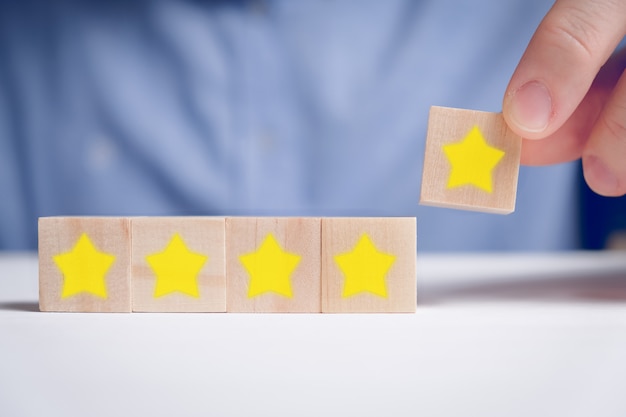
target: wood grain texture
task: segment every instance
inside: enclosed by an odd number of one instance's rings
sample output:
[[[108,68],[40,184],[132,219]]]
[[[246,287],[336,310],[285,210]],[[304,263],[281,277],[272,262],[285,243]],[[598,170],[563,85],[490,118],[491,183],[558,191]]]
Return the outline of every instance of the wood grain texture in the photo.
[[[226,312],[225,234],[225,219],[209,217],[144,217],[131,219],[132,241],[132,265],[133,311],[144,312]],[[178,236],[188,252],[197,257],[206,257],[198,272],[186,277],[192,280],[197,293],[191,294],[178,290],[163,295],[156,292],[158,279],[183,279],[183,265],[177,265],[177,259],[165,258],[173,272],[171,277],[159,276],[159,271],[147,262],[149,256],[168,255],[167,249],[176,235]],[[184,264],[189,262],[183,257],[178,261]]]
[[[128,218],[80,217],[45,217],[39,219],[39,299],[41,311],[90,312],[131,312],[130,253],[130,224]],[[96,251],[114,256],[114,260],[104,276],[107,298],[99,297],[87,292],[79,293],[63,298],[62,294],[66,278],[60,268],[55,262],[54,257],[72,252],[83,234],[86,234]],[[89,263],[85,263],[85,272],[89,273]]]
[[[433,106],[430,110],[421,189],[420,204],[434,206],[504,214],[513,213],[515,206],[522,139],[509,129],[500,113],[493,113]],[[470,185],[448,188],[448,181],[452,167],[443,150],[444,145],[462,141],[475,125],[479,128],[488,145],[503,151],[504,155],[492,171],[493,192],[487,192],[477,187]]]
[[[319,218],[277,218],[234,217],[226,219],[227,251],[227,312],[244,312],[319,313],[321,309],[320,304],[321,222]],[[291,297],[269,291],[263,294],[250,297],[251,276],[241,260],[241,256],[256,253],[270,233],[283,252],[299,257],[299,262],[289,277],[292,293]]]
[[[416,312],[416,218],[322,218],[322,313],[393,312]],[[384,276],[387,293],[386,297],[367,292],[346,296],[344,294],[347,277],[337,262],[337,255],[354,253],[357,244],[365,234],[377,251],[383,254],[392,255],[396,258]],[[362,262],[370,262],[367,258]]]

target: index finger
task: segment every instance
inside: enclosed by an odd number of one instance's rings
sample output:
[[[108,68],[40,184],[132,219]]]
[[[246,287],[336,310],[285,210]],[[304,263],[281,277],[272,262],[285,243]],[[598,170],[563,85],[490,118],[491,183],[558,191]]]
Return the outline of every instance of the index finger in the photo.
[[[584,98],[601,66],[605,63],[618,44],[626,30],[626,5],[623,1],[611,0],[588,1],[584,0],[558,0],[538,27],[509,83],[503,102],[503,114],[511,129],[525,138],[536,139],[547,137],[561,127],[572,114]]]

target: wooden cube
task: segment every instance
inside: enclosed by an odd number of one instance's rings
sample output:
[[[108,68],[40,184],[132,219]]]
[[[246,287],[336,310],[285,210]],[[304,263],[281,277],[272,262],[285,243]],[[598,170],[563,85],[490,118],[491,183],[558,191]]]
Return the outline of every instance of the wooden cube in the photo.
[[[430,111],[422,180],[420,203],[424,205],[506,214],[514,212],[520,161],[522,138],[509,129],[503,118],[501,113],[493,113],[432,106]]]
[[[130,253],[130,224],[128,218],[80,217],[47,217],[39,219],[39,298],[41,311],[94,312],[131,312]]]
[[[374,312],[416,312],[416,218],[323,218],[322,223],[322,313]]]
[[[226,312],[225,235],[225,219],[209,217],[146,217],[131,219],[132,239],[132,311],[151,312]]]
[[[227,241],[227,277],[227,312],[301,312],[320,313],[320,271],[321,227],[319,218],[265,218],[235,217],[226,219]]]

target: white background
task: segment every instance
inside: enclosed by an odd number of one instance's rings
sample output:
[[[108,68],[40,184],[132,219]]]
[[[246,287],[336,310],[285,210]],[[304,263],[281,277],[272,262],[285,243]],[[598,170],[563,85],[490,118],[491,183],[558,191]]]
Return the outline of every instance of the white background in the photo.
[[[194,314],[109,314],[39,313],[37,305],[37,264],[36,255],[10,254],[0,256],[0,416],[112,416],[133,414],[147,416],[626,416],[626,253],[608,253],[570,253],[555,255],[421,255],[418,259],[418,307],[417,314],[363,315]]]

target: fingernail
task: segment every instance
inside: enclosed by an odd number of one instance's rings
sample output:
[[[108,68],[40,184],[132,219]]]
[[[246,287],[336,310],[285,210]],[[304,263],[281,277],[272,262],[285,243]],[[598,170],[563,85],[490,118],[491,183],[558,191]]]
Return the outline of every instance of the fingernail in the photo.
[[[532,81],[525,84],[514,92],[510,101],[509,114],[510,120],[520,129],[529,132],[537,133],[543,131],[547,128],[551,118],[552,112],[552,101],[548,89],[541,83],[536,81]]]
[[[583,167],[585,180],[592,190],[600,195],[611,196],[615,194],[619,186],[619,182],[617,176],[596,156],[591,155],[583,157]]]

